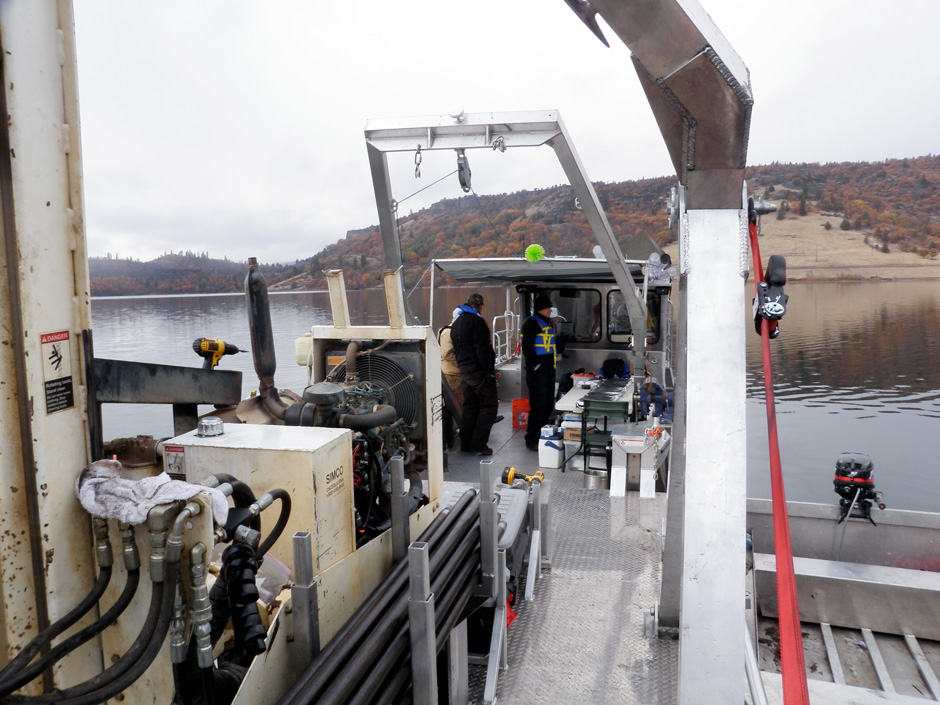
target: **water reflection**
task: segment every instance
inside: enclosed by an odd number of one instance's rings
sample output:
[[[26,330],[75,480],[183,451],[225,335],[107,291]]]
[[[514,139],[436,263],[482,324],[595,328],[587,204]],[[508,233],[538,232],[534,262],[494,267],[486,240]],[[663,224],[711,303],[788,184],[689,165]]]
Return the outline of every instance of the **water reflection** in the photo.
[[[890,506],[939,512],[940,480],[933,478],[940,451],[940,330],[940,287],[936,282],[788,284],[789,306],[780,337],[771,342],[778,424],[789,499],[833,502],[832,479],[835,459],[841,451],[868,452],[876,463],[876,481]],[[93,299],[92,305],[95,351],[100,357],[200,367],[202,361],[192,351],[192,340],[200,336],[217,337],[247,349],[250,341],[245,301],[241,295]],[[313,326],[332,323],[327,292],[304,292],[270,295],[278,367],[276,375],[278,386],[300,392],[307,385],[307,369],[295,361],[294,340]],[[769,496],[766,419],[759,336],[747,334],[748,488],[751,496]],[[172,435],[172,416],[168,408],[106,404],[104,421],[106,438],[147,433],[160,437]],[[383,291],[348,291],[350,315],[354,324],[387,324],[388,318]],[[452,310],[475,289],[448,287],[434,290],[435,327],[449,321]],[[222,368],[243,371],[245,395],[258,387],[250,353],[223,358]],[[487,318],[502,314],[508,304],[503,287],[482,287]],[[423,323],[429,310],[429,290],[416,290],[408,302]],[[750,314],[751,284],[745,321]]]

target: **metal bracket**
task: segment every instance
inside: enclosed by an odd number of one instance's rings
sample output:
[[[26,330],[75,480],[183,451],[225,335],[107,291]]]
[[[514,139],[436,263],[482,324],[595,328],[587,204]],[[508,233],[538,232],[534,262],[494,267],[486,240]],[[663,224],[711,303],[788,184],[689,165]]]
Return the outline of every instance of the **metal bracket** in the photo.
[[[291,587],[291,595],[294,662],[294,671],[297,676],[306,669],[320,650],[319,639],[318,606],[317,587],[313,572],[312,539],[309,531],[298,531],[293,536],[294,583]]]
[[[404,469],[403,458],[399,455],[395,455],[390,462],[390,468],[392,487],[391,499],[393,560],[397,562],[405,557],[410,541],[410,530],[408,512],[408,498],[404,489]]]
[[[427,542],[415,542],[408,549],[410,584],[410,592],[408,604],[411,659],[413,701],[415,705],[437,705],[438,697],[436,655],[436,637],[434,596],[430,588],[429,549]]]

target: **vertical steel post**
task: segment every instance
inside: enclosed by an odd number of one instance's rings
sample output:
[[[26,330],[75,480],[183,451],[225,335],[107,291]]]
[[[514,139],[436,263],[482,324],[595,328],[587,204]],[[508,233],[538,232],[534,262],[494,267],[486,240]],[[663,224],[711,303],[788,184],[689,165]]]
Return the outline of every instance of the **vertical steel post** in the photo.
[[[467,623],[466,619],[454,627],[448,636],[447,649],[449,684],[448,682],[449,705],[466,705],[469,700],[469,684]]]
[[[536,479],[532,484],[532,490],[530,495],[531,507],[531,518],[533,530],[530,539],[528,558],[528,567],[524,599],[529,602],[534,596],[534,586],[537,578],[541,578],[542,573],[541,566],[541,527],[540,482]]]
[[[436,642],[434,596],[430,588],[429,549],[427,542],[415,542],[408,548],[410,586],[409,603],[409,630],[410,636],[413,701],[415,705],[437,705],[438,700],[437,693]]]
[[[506,550],[498,550],[497,587],[491,636],[483,701],[485,705],[496,705],[496,691],[499,671],[508,669],[507,626],[507,593],[506,580],[507,576],[506,557]]]
[[[291,587],[294,661],[294,673],[299,675],[305,670],[319,650],[319,637],[317,592],[314,577],[312,551],[312,538],[309,531],[298,531],[293,536],[294,583]]]
[[[406,505],[407,497],[404,488],[404,469],[403,458],[399,455],[395,455],[390,462],[390,469],[392,486],[391,503],[392,525],[393,559],[395,563],[405,557],[410,539],[409,519]]]
[[[496,583],[498,568],[497,559],[498,537],[497,533],[498,521],[498,499],[495,494],[492,476],[492,461],[485,460],[480,462],[481,475],[480,512],[481,534],[481,561],[484,593],[494,599],[497,595],[497,587]]]

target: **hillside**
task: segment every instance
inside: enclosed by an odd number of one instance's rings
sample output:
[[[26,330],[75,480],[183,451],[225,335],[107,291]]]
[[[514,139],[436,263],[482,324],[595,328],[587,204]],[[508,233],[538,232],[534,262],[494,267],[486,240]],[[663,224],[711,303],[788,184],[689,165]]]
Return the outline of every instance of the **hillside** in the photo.
[[[787,256],[790,279],[940,277],[940,156],[930,156],[870,163],[808,164],[771,164],[747,169],[749,193],[780,206],[777,215],[764,217],[762,252]],[[412,287],[424,274],[431,257],[518,256],[529,243],[540,243],[550,255],[590,256],[595,241],[568,185],[499,195],[450,199],[398,220],[406,284]],[[143,263],[130,260],[91,259],[92,291],[95,295],[240,291],[246,269],[243,263],[209,259],[205,254],[182,253]],[[325,288],[322,270],[343,268],[348,289],[380,286],[384,254],[377,226],[347,232],[346,237],[313,257],[287,265],[263,265],[263,270],[272,290],[304,290]],[[595,183],[595,188],[615,235],[623,246],[633,235],[644,233],[668,250],[673,238],[663,206],[675,179],[665,177],[618,183]]]

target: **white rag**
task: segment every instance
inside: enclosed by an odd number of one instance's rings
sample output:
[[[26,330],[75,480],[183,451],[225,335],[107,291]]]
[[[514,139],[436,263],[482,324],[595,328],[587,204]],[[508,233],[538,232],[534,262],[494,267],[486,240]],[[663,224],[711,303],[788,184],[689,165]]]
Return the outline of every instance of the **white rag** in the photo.
[[[75,493],[83,507],[92,515],[107,519],[116,519],[132,525],[138,525],[144,523],[150,510],[155,506],[178,500],[187,500],[200,492],[205,492],[209,495],[215,524],[225,524],[228,512],[227,498],[217,489],[171,479],[166,472],[138,480],[128,480],[121,476],[122,464],[116,460],[99,460],[87,466],[76,480]]]

